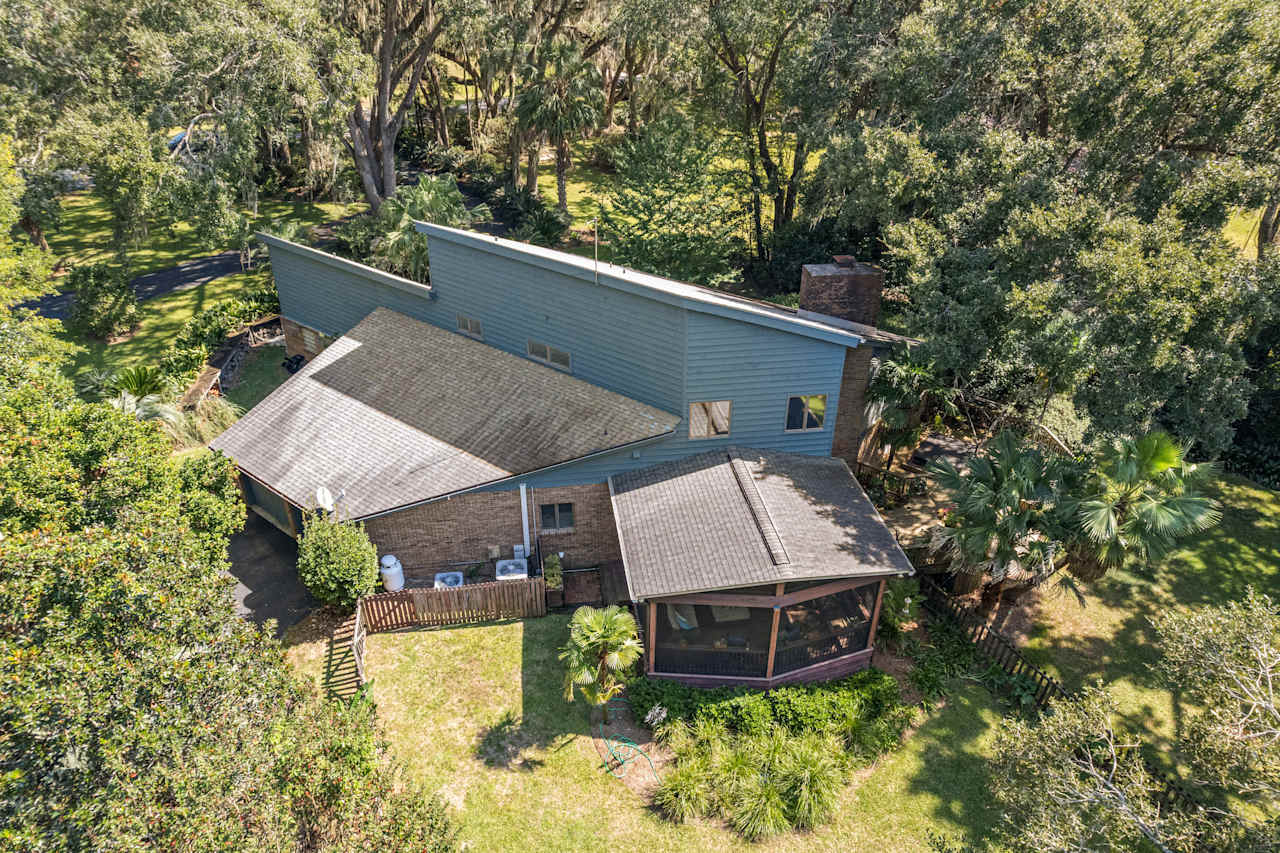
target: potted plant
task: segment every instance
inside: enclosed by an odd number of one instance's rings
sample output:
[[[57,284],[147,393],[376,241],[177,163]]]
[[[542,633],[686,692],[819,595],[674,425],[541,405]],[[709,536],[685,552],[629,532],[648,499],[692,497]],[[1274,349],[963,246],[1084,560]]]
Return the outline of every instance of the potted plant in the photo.
[[[543,559],[543,572],[546,589],[547,608],[557,608],[563,606],[564,602],[563,577],[563,568],[560,557],[556,554],[552,554]]]

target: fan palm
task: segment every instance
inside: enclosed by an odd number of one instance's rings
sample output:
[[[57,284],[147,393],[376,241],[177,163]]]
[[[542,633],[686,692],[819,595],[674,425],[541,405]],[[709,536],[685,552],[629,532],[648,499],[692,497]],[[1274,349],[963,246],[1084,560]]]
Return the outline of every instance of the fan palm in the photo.
[[[1131,558],[1145,562],[1157,559],[1172,550],[1179,538],[1213,527],[1222,519],[1218,502],[1200,492],[1199,487],[1216,472],[1213,466],[1188,463],[1185,449],[1166,433],[1154,432],[1140,438],[1119,438],[1100,450],[1091,496],[1078,504],[1078,523],[1085,536],[1072,547],[1071,561],[1073,573],[1084,579],[1094,579]]]
[[[109,405],[127,414],[131,414],[139,420],[146,421],[154,420],[175,423],[181,418],[175,407],[164,400],[161,396],[152,394],[138,397],[126,391],[120,391],[118,395],[108,401]]]
[[[891,468],[898,448],[913,446],[919,440],[924,419],[932,413],[956,416],[960,412],[956,402],[959,391],[941,379],[933,362],[917,360],[909,350],[898,358],[883,360],[876,371],[867,391],[868,422],[879,420],[884,424],[886,441],[890,447],[886,467]]]
[[[558,41],[549,46],[545,68],[520,95],[515,106],[516,116],[524,126],[546,136],[556,150],[556,164],[558,207],[562,214],[568,215],[566,174],[570,163],[570,141],[573,136],[596,124],[601,114],[603,98],[598,72],[594,64],[585,58],[576,44],[568,41]]]
[[[572,702],[577,692],[591,704],[601,707],[606,724],[608,720],[608,702],[624,689],[621,675],[639,659],[641,652],[636,623],[632,615],[621,607],[611,605],[605,608],[579,607],[571,618],[569,639],[558,656],[566,664],[565,698]]]
[[[465,228],[489,218],[490,211],[484,204],[468,209],[453,177],[449,175],[432,176],[424,175],[416,185],[403,187],[383,204],[379,215],[387,229],[374,248],[375,259],[385,268],[424,282],[429,274],[427,237],[416,230],[415,221],[422,221],[457,228]]]
[[[151,396],[162,396],[168,392],[170,385],[169,381],[161,369],[155,366],[140,365],[121,369],[115,376],[112,388],[118,392],[126,392],[136,398],[143,398]]]
[[[970,459],[968,471],[962,472],[945,459],[929,466],[937,484],[951,495],[954,505],[943,527],[934,532],[931,549],[948,557],[952,572],[990,577],[990,587],[999,591],[1007,580],[1026,586],[1036,585],[1058,571],[1068,532],[1067,518],[1071,505],[1068,496],[1075,472],[1068,461],[1022,444],[1015,433],[1003,430],[989,445],[987,455]]]

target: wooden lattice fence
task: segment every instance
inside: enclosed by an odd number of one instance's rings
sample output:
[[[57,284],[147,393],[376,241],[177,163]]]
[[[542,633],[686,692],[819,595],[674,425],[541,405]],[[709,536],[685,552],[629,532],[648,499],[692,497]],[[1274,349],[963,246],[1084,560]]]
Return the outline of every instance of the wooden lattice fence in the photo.
[[[1012,677],[1025,677],[1036,685],[1034,696],[1036,706],[1040,707],[1052,699],[1068,696],[1059,682],[1027,660],[1010,640],[988,626],[982,618],[956,602],[943,590],[926,576],[920,576],[919,580],[924,596],[925,607],[934,616],[949,622],[960,630],[984,655]]]

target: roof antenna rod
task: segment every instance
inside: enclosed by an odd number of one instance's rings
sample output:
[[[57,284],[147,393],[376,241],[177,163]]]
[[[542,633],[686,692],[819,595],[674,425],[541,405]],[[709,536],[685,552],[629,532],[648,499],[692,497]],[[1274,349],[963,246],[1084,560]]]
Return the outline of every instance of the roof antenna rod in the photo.
[[[598,217],[592,219],[591,223],[593,227],[593,241],[594,245],[593,252],[593,263],[595,285],[599,286],[598,269]]]

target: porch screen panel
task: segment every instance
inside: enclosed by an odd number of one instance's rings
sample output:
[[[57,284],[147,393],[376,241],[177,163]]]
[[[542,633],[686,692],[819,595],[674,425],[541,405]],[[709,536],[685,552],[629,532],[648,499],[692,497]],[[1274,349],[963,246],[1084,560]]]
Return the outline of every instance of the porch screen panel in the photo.
[[[766,678],[773,610],[763,608],[727,607],[702,605],[656,603],[654,669],[660,673],[733,677]]]
[[[869,642],[878,583],[876,581],[859,587],[784,607],[780,616],[774,676],[865,650]]]

